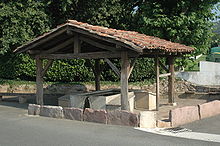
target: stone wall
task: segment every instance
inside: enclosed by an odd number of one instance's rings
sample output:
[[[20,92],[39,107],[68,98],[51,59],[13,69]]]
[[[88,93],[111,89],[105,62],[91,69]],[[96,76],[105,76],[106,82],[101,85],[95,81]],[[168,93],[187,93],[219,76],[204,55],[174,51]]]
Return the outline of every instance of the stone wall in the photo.
[[[41,106],[33,104],[29,104],[28,109],[28,114],[31,115],[36,115],[54,118],[62,118],[66,119],[82,121],[100,123],[104,124],[119,125],[130,126],[135,127],[139,126],[139,115],[137,114],[126,111],[120,110],[111,111],[101,110],[96,110],[88,108],[85,109],[85,110],[78,108],[63,108],[59,106]]]
[[[193,122],[194,121],[199,120],[213,116],[220,114],[220,101],[218,100],[214,100],[216,101],[213,101],[202,104],[195,106],[189,106],[178,108],[171,110],[170,111],[169,117],[171,124],[172,127],[176,127],[182,125]]]

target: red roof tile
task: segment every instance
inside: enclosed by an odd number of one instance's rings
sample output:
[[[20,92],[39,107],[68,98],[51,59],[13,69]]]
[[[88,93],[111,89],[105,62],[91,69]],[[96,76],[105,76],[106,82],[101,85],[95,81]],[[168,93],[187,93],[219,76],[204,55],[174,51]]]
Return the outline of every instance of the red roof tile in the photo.
[[[141,48],[142,49],[156,49],[163,50],[166,52],[190,52],[194,51],[194,48],[177,43],[174,43],[170,41],[166,41],[166,40],[151,36],[149,36],[133,31],[118,30],[110,28],[108,28],[100,26],[96,26],[90,25],[86,23],[79,22],[75,20],[68,20],[68,22],[69,24],[81,29],[91,31],[96,34],[101,36],[115,38],[115,39],[124,43],[128,42],[131,43],[136,46]]]
[[[166,52],[170,52],[174,53],[176,52],[185,53],[189,53],[195,50],[194,49],[194,48],[177,43],[173,43],[173,42],[162,39],[156,37],[150,36],[133,31],[118,30],[110,28],[99,26],[95,26],[85,23],[79,22],[75,20],[68,20],[66,24],[60,25],[56,28],[47,33],[43,34],[43,35],[36,38],[30,42],[27,43],[17,48],[14,52],[23,52],[27,50],[26,47],[42,39],[46,36],[51,34],[52,33],[65,26],[71,26],[95,35],[100,36],[104,38],[108,38],[113,39],[122,43],[125,44],[131,48],[135,48],[132,50],[137,50],[138,52],[149,49],[152,50],[158,50]]]

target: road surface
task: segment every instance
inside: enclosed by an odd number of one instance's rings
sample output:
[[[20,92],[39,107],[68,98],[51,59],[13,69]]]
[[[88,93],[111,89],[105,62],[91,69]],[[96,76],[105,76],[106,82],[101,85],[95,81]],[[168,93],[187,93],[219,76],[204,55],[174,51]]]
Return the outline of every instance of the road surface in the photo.
[[[177,145],[184,146],[208,146],[206,145],[215,146],[219,146],[220,143],[217,143],[204,141],[188,139],[166,136],[145,132],[137,130],[131,127],[107,125],[85,122],[74,121],[61,119],[55,119],[43,117],[29,116],[27,114],[27,105],[21,105],[14,103],[1,102],[0,105],[0,146],[12,146],[19,145],[26,146],[24,145],[31,146],[51,145],[56,146],[60,145],[77,146],[142,146],[162,146],[160,145],[167,146]]]

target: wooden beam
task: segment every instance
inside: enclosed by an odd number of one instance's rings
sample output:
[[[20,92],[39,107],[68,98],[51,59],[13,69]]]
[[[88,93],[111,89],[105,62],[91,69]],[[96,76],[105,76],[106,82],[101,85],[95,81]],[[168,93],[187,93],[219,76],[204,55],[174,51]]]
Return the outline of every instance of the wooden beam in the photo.
[[[51,65],[52,65],[53,61],[54,60],[48,60],[47,64],[46,65],[43,69],[41,74],[43,75],[41,76],[44,76]]]
[[[95,83],[96,91],[99,91],[101,89],[100,84],[101,74],[100,63],[100,59],[96,59],[95,62],[94,72],[95,76]]]
[[[36,103],[39,105],[43,105],[43,75],[42,77],[43,64],[42,59],[38,58],[36,58],[36,68],[37,66],[36,75],[36,89],[37,87],[36,94]]]
[[[169,72],[169,68],[168,70],[167,68],[159,59],[159,65],[167,72]]]
[[[113,47],[106,45],[100,43],[88,38],[80,36],[79,39],[87,43],[96,47],[110,51],[113,51],[111,52],[115,51],[119,51],[121,49],[117,49]]]
[[[155,64],[156,78],[156,109],[158,112],[159,108],[159,59],[157,56],[155,59]]]
[[[48,54],[53,53],[61,49],[62,49],[71,44],[75,41],[73,40],[75,39],[71,38],[58,45],[48,50],[40,52],[42,53],[40,54]]]
[[[119,58],[121,57],[120,52],[114,52],[104,51],[102,52],[95,52],[83,53],[75,54],[71,53],[63,54],[45,54],[35,55],[35,57],[38,57],[44,59],[97,59],[114,58]],[[129,57],[135,57],[138,55],[136,54],[128,54]]]
[[[174,68],[174,57],[169,57],[168,59],[169,67],[169,71],[171,74],[168,78],[168,103],[174,103],[175,90],[174,85],[175,76],[174,71],[175,73]]]
[[[81,52],[81,43],[80,42],[78,33],[74,34],[74,54],[77,54]]]
[[[105,60],[111,68],[115,73],[115,74],[119,76],[117,77],[120,77],[120,72],[118,68],[108,59],[106,58]]]
[[[128,57],[128,53],[125,51],[124,50],[121,54],[121,110],[129,110],[128,99],[128,74],[130,69],[130,65]]]
[[[160,74],[159,77],[166,77],[171,75],[171,73],[168,73],[164,74]]]
[[[136,59],[137,61],[138,56],[134,58],[131,62],[130,69],[128,74],[128,78],[130,78],[130,76],[135,65]]]
[[[17,53],[21,53],[34,48],[48,41],[61,34],[66,32],[67,31],[67,27],[63,27],[58,29],[57,29],[49,34],[48,36],[44,37],[40,37],[28,44],[24,46],[19,47],[15,50],[13,52]],[[25,49],[20,49],[23,48]]]
[[[128,48],[135,51],[139,53],[143,52],[143,49],[142,48],[138,46],[133,44],[132,42],[126,41],[126,43],[124,42],[119,41],[109,35],[110,36],[101,36],[96,34],[98,33],[94,31],[93,33],[93,31],[83,30],[79,28],[75,28],[75,27],[71,29],[71,31],[83,34],[88,36],[92,36],[91,37],[106,41],[110,43],[116,44],[120,46],[124,46],[122,47]]]

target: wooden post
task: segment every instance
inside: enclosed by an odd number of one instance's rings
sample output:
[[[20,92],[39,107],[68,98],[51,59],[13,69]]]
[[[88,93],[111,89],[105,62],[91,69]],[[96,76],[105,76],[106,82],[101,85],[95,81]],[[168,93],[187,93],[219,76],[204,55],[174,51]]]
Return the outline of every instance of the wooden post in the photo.
[[[128,52],[124,51],[121,54],[121,110],[129,110],[128,101],[128,76],[130,68],[130,65],[128,57]]]
[[[100,63],[100,59],[96,59],[95,62],[95,69],[94,73],[95,77],[95,83],[96,91],[99,91],[100,89],[100,82],[101,74]]]
[[[168,78],[168,103],[174,103],[174,95],[175,97],[174,92],[175,92],[174,85],[175,76],[174,73],[174,57],[168,57],[169,71],[171,74]]]
[[[36,103],[39,105],[43,105],[43,78],[42,74],[43,68],[42,59],[41,59],[37,57],[36,60],[36,68],[37,66],[36,75],[36,85],[37,89],[36,94]]]
[[[74,36],[74,53],[77,54],[81,52],[81,46],[79,38],[79,36],[80,35],[76,34]]]
[[[155,59],[155,64],[156,78],[156,109],[158,112],[159,108],[159,59],[157,56]]]

